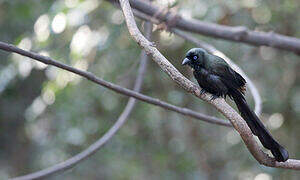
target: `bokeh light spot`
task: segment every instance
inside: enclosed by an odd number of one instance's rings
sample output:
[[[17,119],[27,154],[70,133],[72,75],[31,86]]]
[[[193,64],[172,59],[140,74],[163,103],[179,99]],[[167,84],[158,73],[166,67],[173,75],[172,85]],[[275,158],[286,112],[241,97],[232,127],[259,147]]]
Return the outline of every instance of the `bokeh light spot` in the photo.
[[[284,118],[282,114],[278,113],[275,113],[271,115],[269,119],[269,123],[267,124],[269,124],[271,129],[276,129],[280,128],[284,121]]]
[[[123,23],[124,22],[124,18],[122,12],[123,11],[118,10],[114,11],[114,12],[111,17],[111,22],[114,24],[118,24],[118,25]]]
[[[254,179],[255,180],[272,180],[272,176],[266,173],[261,173],[257,175]]]
[[[66,17],[64,13],[58,13],[54,18],[51,25],[53,32],[58,34],[64,31],[66,27],[67,21],[66,22]]]
[[[34,30],[36,37],[38,41],[42,42],[47,40],[50,34],[49,29],[49,25],[50,21],[48,15],[44,14],[45,15],[41,15],[37,20],[34,25]]]
[[[252,12],[252,17],[256,23],[257,22],[259,24],[265,24],[269,22],[270,20],[272,15],[270,11],[267,7],[261,6],[258,7],[253,9]]]
[[[71,144],[76,145],[80,145],[84,143],[86,138],[85,134],[79,129],[77,128],[70,128],[66,133],[66,141]]]
[[[77,0],[65,0],[65,4],[68,8],[72,8],[76,7],[79,1]]]

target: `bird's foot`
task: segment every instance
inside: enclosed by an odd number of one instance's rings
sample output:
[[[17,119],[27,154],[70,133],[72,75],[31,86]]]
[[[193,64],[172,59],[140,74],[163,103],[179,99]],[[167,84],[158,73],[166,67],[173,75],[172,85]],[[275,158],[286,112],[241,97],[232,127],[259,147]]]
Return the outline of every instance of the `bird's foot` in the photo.
[[[155,47],[156,47],[156,46],[155,42],[150,42],[150,46]]]
[[[216,95],[212,95],[210,100],[212,101],[220,97]]]
[[[201,96],[206,93],[206,90],[202,88],[200,92],[200,94]]]

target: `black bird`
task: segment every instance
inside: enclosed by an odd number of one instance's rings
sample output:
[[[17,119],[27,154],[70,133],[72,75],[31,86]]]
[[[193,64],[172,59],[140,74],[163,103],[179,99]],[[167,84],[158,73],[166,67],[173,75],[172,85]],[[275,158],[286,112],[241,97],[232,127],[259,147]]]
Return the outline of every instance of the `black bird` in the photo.
[[[244,97],[246,81],[240,74],[236,72],[221,58],[217,56],[207,53],[204,49],[198,48],[193,48],[187,52],[186,56],[181,65],[189,65],[193,69],[193,73],[200,86],[202,89],[201,93],[208,92],[212,94],[212,99],[229,96],[235,103],[243,118],[246,122],[254,135],[258,136],[258,137],[262,144],[265,148],[270,150],[275,158],[277,162],[284,162],[289,158],[288,151],[281,146],[271,135],[263,124],[259,119],[255,113],[250,109]]]

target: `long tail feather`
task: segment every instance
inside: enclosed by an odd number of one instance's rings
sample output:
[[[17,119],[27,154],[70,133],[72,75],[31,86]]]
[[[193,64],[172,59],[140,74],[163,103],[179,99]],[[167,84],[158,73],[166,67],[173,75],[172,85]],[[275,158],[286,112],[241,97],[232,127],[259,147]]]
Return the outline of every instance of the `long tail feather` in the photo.
[[[271,135],[256,115],[249,107],[244,97],[239,91],[234,91],[236,92],[231,93],[231,96],[235,102],[241,114],[241,115],[246,122],[253,133],[254,134],[258,137],[264,147],[270,150],[275,158],[278,162],[282,162],[286,161],[289,157],[288,151],[281,146]]]

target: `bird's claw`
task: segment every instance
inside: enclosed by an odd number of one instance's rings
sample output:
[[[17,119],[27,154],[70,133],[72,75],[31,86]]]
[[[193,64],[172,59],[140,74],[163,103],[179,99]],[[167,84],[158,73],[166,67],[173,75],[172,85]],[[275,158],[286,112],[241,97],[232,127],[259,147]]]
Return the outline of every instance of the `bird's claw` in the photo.
[[[212,101],[220,97],[216,95],[212,95],[210,100]]]
[[[157,47],[156,46],[155,42],[150,42],[150,44],[149,45],[153,47]]]
[[[200,94],[201,96],[206,93],[206,90],[205,89],[201,89]]]

